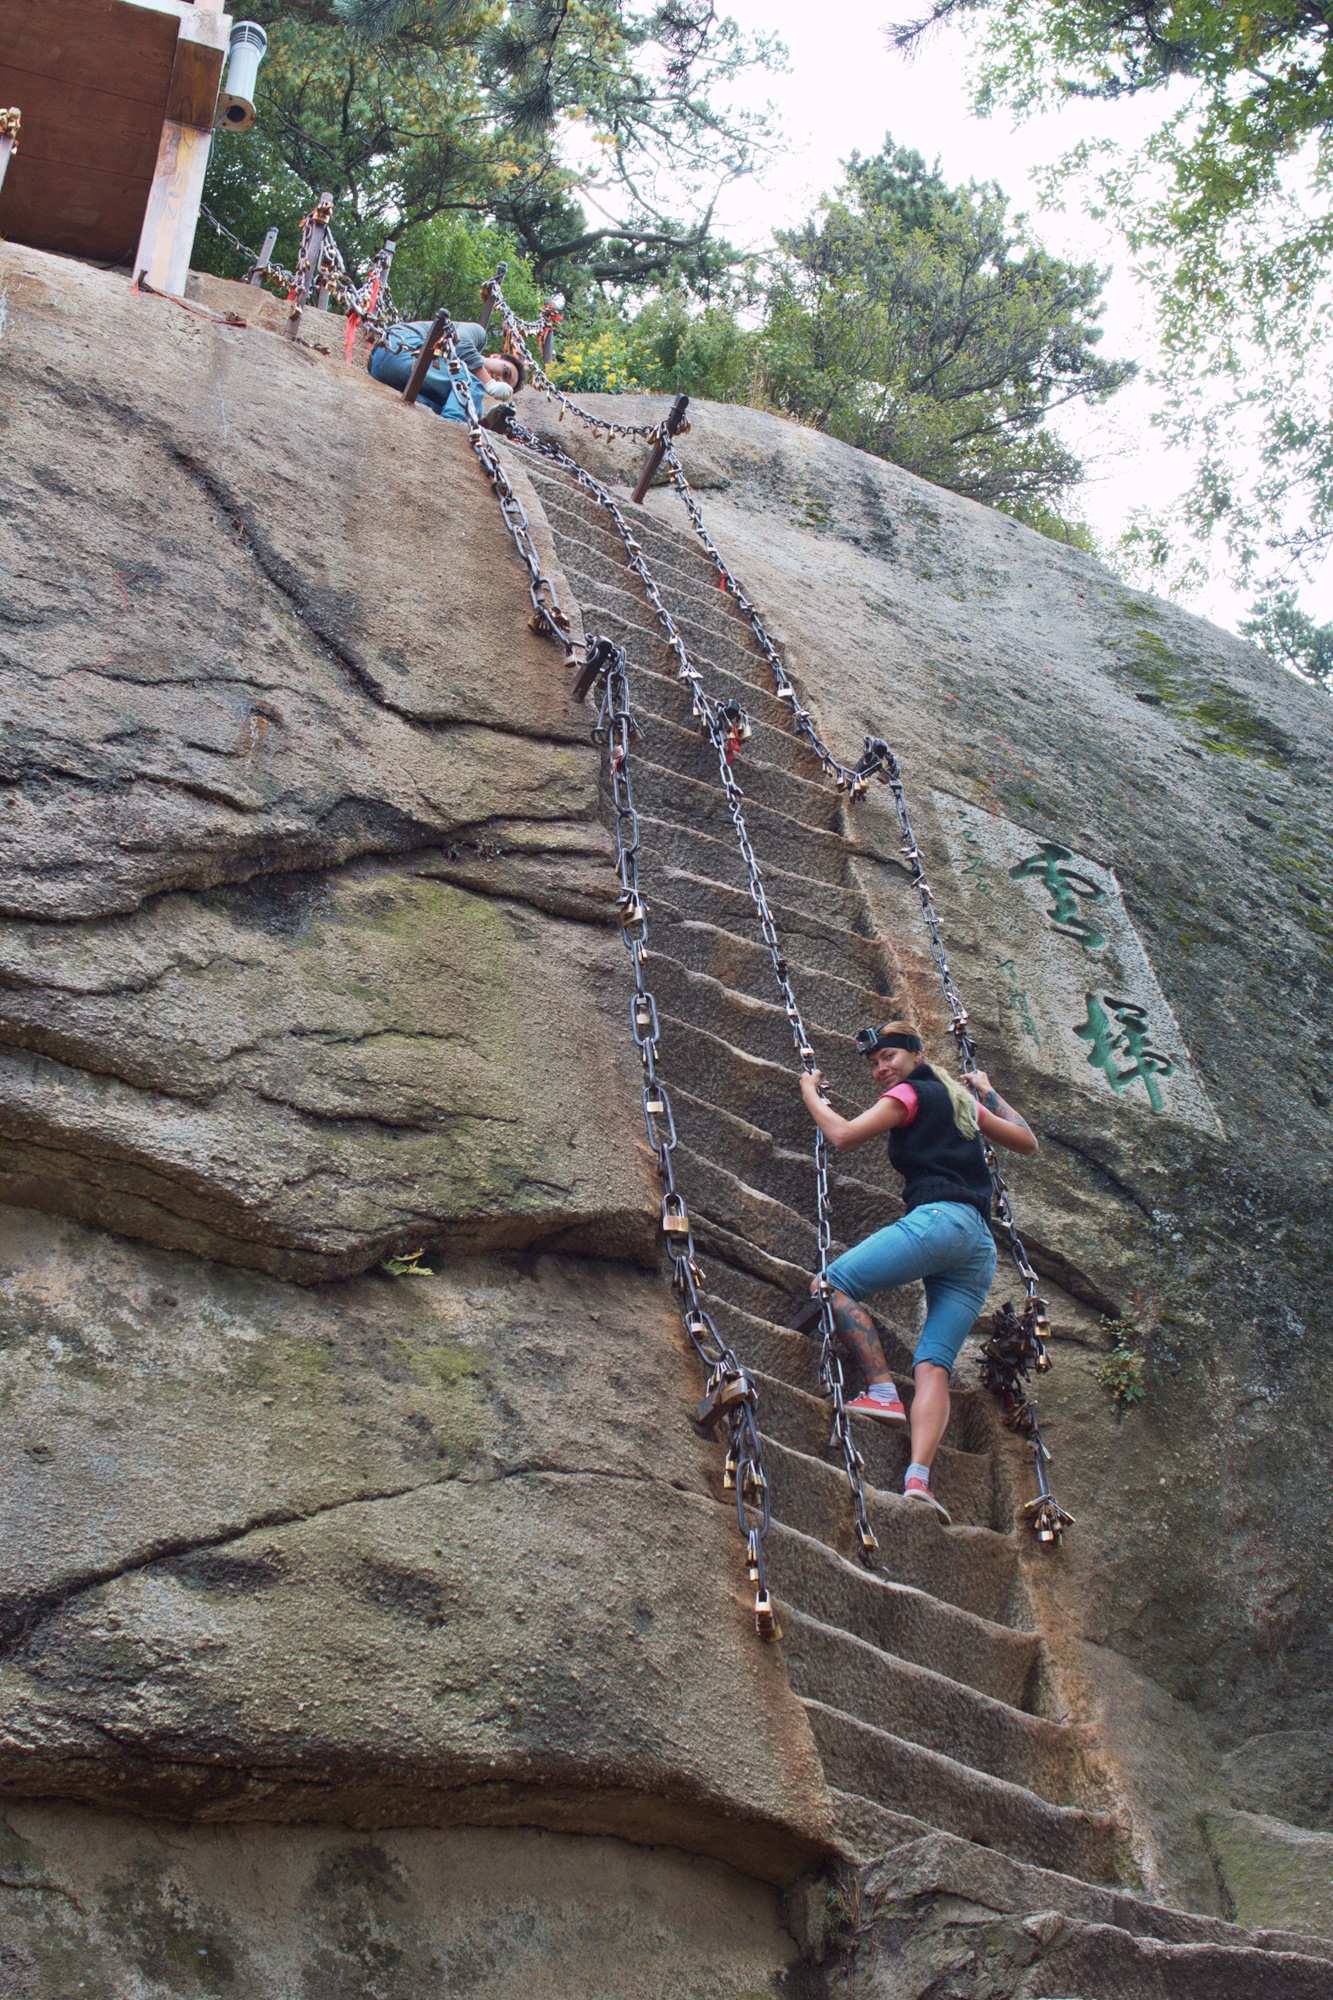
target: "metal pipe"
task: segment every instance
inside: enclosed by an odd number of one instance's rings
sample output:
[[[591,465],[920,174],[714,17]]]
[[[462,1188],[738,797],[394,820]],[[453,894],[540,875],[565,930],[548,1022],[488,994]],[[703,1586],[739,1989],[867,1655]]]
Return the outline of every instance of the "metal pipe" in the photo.
[[[665,450],[665,442],[659,438],[651,447],[644,469],[632,497],[634,504],[642,504],[650,483],[660,467]],[[677,398],[667,419],[666,430],[668,437],[674,437],[682,426],[689,400],[688,396],[682,395]]]
[[[436,348],[452,316],[443,308],[437,315],[424,342],[403,392],[403,402],[410,404],[415,402],[434,359]]]
[[[481,323],[483,331],[488,330],[494,309],[494,297],[490,288],[492,284],[502,286],[508,269],[507,261],[501,261],[497,265],[493,280],[486,280],[481,287],[481,294],[484,304],[484,309]]]
[[[276,244],[279,232],[275,225],[267,231],[261,246],[257,267],[247,280],[251,285],[262,286],[264,281],[261,272],[270,263]]]

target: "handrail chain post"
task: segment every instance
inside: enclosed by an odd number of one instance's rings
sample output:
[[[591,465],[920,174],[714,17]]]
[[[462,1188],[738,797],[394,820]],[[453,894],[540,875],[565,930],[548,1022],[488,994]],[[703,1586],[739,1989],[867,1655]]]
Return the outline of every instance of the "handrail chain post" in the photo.
[[[666,441],[676,435],[684,422],[689,399],[687,395],[678,395],[666,422],[666,437],[657,439],[652,446],[640,478],[632,497],[634,504],[641,505],[648,489],[661,464],[666,448]]]
[[[270,264],[277,241],[279,232],[278,227],[274,226],[268,229],[262,242],[256,267],[246,280],[250,285],[262,287],[264,282],[263,271]]]
[[[415,402],[434,359],[437,346],[451,317],[447,310],[441,310],[434,320],[403,391],[403,401],[409,405]]]

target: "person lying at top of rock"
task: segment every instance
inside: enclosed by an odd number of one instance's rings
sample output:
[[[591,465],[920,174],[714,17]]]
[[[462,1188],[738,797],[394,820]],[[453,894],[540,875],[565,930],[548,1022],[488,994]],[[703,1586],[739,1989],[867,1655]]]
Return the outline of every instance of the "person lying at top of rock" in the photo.
[[[908,1420],[865,1300],[888,1288],[923,1279],[927,1309],[913,1364],[915,1389],[911,1409],[911,1460],[903,1482],[906,1496],[931,1504],[947,1526],[951,1517],[931,1489],[931,1469],[950,1414],[950,1381],[957,1355],[986,1299],[998,1258],[989,1226],[992,1186],[981,1137],[1021,1154],[1036,1153],[1038,1140],[1022,1117],[997,1094],[984,1071],[968,1072],[964,1086],[923,1059],[924,1042],[910,1022],[892,1021],[856,1035],[878,1093],[876,1102],[851,1120],[841,1117],[821,1095],[820,1071],[801,1074],[800,1085],[806,1108],[830,1145],[841,1152],[886,1137],[890,1162],[903,1177],[906,1214],[836,1258],[827,1268],[837,1335],[865,1375],[865,1390],[845,1406],[854,1413],[899,1426]],[[814,1307],[805,1307],[798,1323],[808,1330],[815,1323]]]
[[[523,365],[513,357],[499,352],[484,354],[485,329],[476,322],[454,322],[458,354],[469,373],[469,390],[473,413],[481,418],[487,396],[498,402],[509,400],[523,385]],[[430,332],[433,321],[404,321],[392,326],[371,351],[368,367],[373,378],[401,392],[406,386],[421,349]],[[442,353],[426,372],[418,398],[442,417],[458,422],[468,421]]]

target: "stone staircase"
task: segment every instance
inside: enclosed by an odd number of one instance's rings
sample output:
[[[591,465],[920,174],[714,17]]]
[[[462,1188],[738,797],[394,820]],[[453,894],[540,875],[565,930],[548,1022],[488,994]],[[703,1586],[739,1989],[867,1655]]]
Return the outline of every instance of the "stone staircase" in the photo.
[[[626,647],[635,710],[645,727],[632,766],[642,834],[641,875],[651,920],[650,982],[662,1017],[664,1062],[680,1136],[677,1163],[718,1320],[757,1382],[775,1515],[767,1547],[787,1666],[823,1759],[845,1857],[867,1863],[925,1839],[941,1852],[1004,1858],[1007,1883],[1030,1879],[1031,1909],[1064,1909],[1114,1925],[1122,1903],[1144,1914],[1130,1929],[1178,1943],[1226,1937],[1271,1980],[1279,1959],[1220,1922],[1163,1911],[1114,1891],[1132,1870],[1123,1829],[1100,1797],[1074,1728],[1040,1712],[1045,1692],[1042,1638],[1024,1622],[1024,1595],[993,1407],[979,1390],[960,1389],[936,1474],[954,1526],[900,1495],[907,1434],[855,1419],[880,1554],[873,1574],[855,1560],[843,1471],[828,1458],[829,1407],[817,1394],[816,1346],[786,1324],[814,1263],[812,1131],[795,1086],[795,1059],[707,742],[693,725],[672,657],[606,515],[549,462],[516,450],[545,507],[561,565],[592,632]],[[754,729],[738,764],[749,826],[799,998],[818,1049],[851,1055],[850,1029],[893,1011],[894,972],[853,872],[863,833],[787,728],[748,628],[693,540],[622,502],[709,691],[742,702]],[[835,1228],[849,1242],[898,1212],[877,1163],[836,1162]],[[880,1320],[908,1393],[912,1323]],[[1183,1970],[1176,1990],[1202,1999],[1216,1988],[1191,1983]],[[1278,1996],[1308,1989],[1278,1981],[1254,1988]]]

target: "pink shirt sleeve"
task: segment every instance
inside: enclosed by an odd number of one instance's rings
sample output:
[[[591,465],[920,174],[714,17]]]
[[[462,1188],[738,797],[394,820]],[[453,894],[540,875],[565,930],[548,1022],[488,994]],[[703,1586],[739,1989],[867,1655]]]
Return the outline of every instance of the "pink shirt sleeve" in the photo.
[[[902,1124],[910,1125],[916,1117],[919,1105],[918,1093],[910,1083],[903,1082],[882,1093],[883,1097],[895,1099],[904,1106],[906,1114]]]

